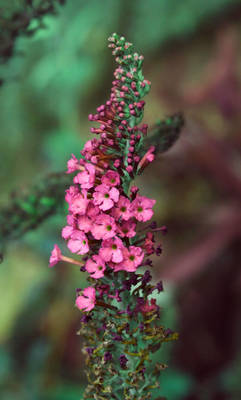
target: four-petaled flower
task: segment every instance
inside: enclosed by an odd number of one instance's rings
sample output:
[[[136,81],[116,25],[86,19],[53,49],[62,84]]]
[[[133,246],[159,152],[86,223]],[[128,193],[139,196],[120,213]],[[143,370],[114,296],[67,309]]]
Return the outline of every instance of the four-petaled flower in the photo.
[[[126,248],[123,249],[123,253],[124,257],[123,261],[118,264],[113,264],[112,267],[113,267],[115,271],[124,270],[130,272],[135,272],[137,268],[142,262],[144,257],[144,253],[142,249],[139,247],[134,246],[130,246],[128,249]]]
[[[143,222],[147,221],[151,219],[153,215],[153,211],[152,208],[153,206],[156,202],[156,200],[147,198],[147,197],[137,195],[134,201],[132,202],[131,207],[132,212],[135,218],[139,221]]]
[[[94,307],[96,303],[96,292],[94,288],[92,287],[88,287],[83,290],[83,294],[78,296],[76,299],[76,305],[79,309],[88,312],[86,311],[91,311]]]
[[[96,186],[93,196],[94,200],[93,201],[95,205],[98,205],[100,209],[104,211],[108,210],[113,207],[116,202],[118,201],[119,197],[119,191],[115,187],[111,187],[104,184],[103,184]]]
[[[118,232],[121,237],[126,237],[131,238],[135,236],[136,234],[136,230],[135,232],[136,227],[136,223],[135,223],[134,219],[130,219],[130,220],[122,222],[118,227]]]
[[[104,272],[106,268],[103,260],[100,256],[96,255],[95,255],[90,259],[88,259],[85,265],[85,267],[86,271],[90,273],[91,277],[96,279],[100,278],[104,276]]]
[[[114,263],[118,263],[122,261],[123,259],[123,252],[124,246],[122,241],[118,237],[114,237],[116,238],[104,240],[102,241],[102,245],[99,251],[99,253],[103,260],[107,262],[109,261],[113,261]]]
[[[86,212],[87,207],[90,200],[87,197],[87,192],[85,191],[83,191],[77,195],[75,195],[71,202],[68,210],[74,214],[84,215]]]
[[[84,168],[85,168],[84,171],[79,172],[74,178],[74,180],[73,180],[75,184],[80,184],[82,189],[89,189],[93,187],[94,186],[95,178],[95,168],[93,164],[89,163],[85,163]]]
[[[120,196],[119,200],[114,209],[113,210],[113,214],[117,219],[121,218],[126,221],[130,219],[132,215],[131,209],[130,208],[131,204],[130,200],[126,197],[124,196]]]
[[[79,216],[77,219],[78,228],[86,233],[90,231],[93,223],[91,218],[90,218],[86,215],[81,215],[83,216]]]
[[[72,234],[70,239],[68,241],[67,246],[72,253],[76,253],[82,255],[88,253],[89,249],[88,240],[87,236],[82,232],[77,230],[75,230]]]
[[[92,225],[91,232],[95,239],[99,240],[102,239],[108,239],[112,238],[115,234],[117,227],[116,229],[115,219],[110,216],[106,214],[101,214],[96,217],[95,221],[96,222]]]
[[[108,186],[118,186],[120,183],[120,177],[118,173],[115,171],[109,170],[102,176],[101,180],[102,184],[106,184]]]

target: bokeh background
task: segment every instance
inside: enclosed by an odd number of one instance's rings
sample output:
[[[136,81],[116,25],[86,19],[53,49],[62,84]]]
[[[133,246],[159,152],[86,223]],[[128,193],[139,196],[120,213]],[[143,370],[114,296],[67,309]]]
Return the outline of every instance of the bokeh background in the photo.
[[[165,290],[157,299],[163,310],[162,323],[180,333],[178,342],[166,344],[156,357],[170,366],[162,373],[160,394],[171,400],[241,400],[241,245],[240,203],[241,195],[240,157],[241,141],[241,60],[240,48],[241,26],[241,5],[239,0],[101,0],[68,0],[62,5],[55,4],[56,16],[46,13],[39,28],[31,36],[18,35],[12,52],[5,52],[0,68],[0,149],[1,207],[8,205],[13,191],[16,197],[23,189],[41,181],[49,173],[64,170],[71,153],[78,155],[86,140],[90,139],[88,116],[99,105],[107,99],[111,85],[114,63],[106,39],[115,31],[127,37],[145,57],[144,70],[145,77],[152,81],[152,89],[146,100],[145,122],[151,125],[159,120],[180,110],[185,114],[186,125],[179,140],[170,151],[160,156],[138,180],[144,194],[157,199],[156,218],[159,224],[168,226],[169,235],[162,237],[163,255],[155,261],[155,279],[163,278]],[[81,338],[76,333],[79,326],[79,312],[74,306],[75,288],[85,286],[85,278],[75,269],[62,263],[50,270],[48,266],[49,255],[55,243],[66,248],[59,235],[65,222],[65,211],[62,207],[57,214],[47,219],[36,229],[23,235],[19,240],[9,241],[2,248],[4,256],[0,269],[0,400],[74,400],[80,398],[85,384],[84,361]],[[6,21],[15,13],[23,13],[25,0],[0,0],[0,37],[7,28]],[[29,25],[33,32],[37,26],[34,21]]]

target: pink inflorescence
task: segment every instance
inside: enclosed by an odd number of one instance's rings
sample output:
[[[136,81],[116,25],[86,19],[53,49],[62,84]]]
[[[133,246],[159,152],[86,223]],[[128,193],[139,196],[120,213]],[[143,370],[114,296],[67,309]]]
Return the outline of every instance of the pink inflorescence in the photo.
[[[139,189],[135,186],[130,187],[130,183],[141,170],[154,160],[154,147],[145,150],[143,144],[147,131],[147,125],[136,125],[141,121],[145,102],[141,99],[149,91],[150,83],[140,74],[143,57],[133,52],[132,45],[114,33],[110,39],[110,46],[113,50],[118,66],[114,73],[114,79],[110,97],[106,103],[97,108],[96,114],[89,114],[89,120],[98,123],[98,127],[92,127],[91,132],[99,136],[88,141],[81,152],[82,157],[79,161],[73,154],[69,161],[67,173],[74,173],[73,184],[66,192],[66,201],[69,206],[69,212],[67,216],[67,224],[62,231],[62,236],[67,242],[67,247],[73,254],[84,255],[85,264],[82,269],[88,272],[91,278],[100,279],[107,273],[111,271],[115,273],[119,271],[135,272],[140,267],[148,264],[146,257],[155,252],[153,233],[143,234],[143,227],[138,234],[137,224],[148,221],[152,218],[155,201],[139,194]],[[84,311],[90,311],[96,303],[95,289],[90,286],[83,291],[76,299],[76,306]],[[51,267],[61,258],[59,249],[56,249],[50,261]],[[145,311],[150,306],[146,304]]]

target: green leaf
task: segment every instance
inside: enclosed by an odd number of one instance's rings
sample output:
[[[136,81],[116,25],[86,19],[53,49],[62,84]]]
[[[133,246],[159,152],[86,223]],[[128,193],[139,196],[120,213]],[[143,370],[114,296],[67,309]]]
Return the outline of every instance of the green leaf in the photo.
[[[54,198],[46,197],[42,197],[40,200],[40,204],[44,205],[42,206],[50,207],[54,206],[56,203],[55,199]]]
[[[36,211],[35,207],[27,201],[21,201],[19,204],[20,208],[26,212],[28,214],[35,215]]]

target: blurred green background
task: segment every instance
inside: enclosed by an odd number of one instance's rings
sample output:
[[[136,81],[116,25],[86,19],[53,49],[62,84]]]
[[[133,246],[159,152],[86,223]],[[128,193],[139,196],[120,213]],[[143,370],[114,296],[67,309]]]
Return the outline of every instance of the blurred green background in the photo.
[[[14,52],[0,67],[0,78],[4,81],[0,91],[0,177],[1,183],[0,206],[6,206],[13,191],[16,195],[24,188],[36,183],[49,173],[64,170],[72,152],[78,157],[83,145],[90,137],[88,115],[107,99],[111,85],[114,62],[107,46],[107,38],[115,31],[127,37],[145,57],[144,70],[145,77],[152,81],[152,89],[146,100],[145,122],[151,125],[158,120],[178,111],[184,111],[186,125],[180,139],[171,150],[157,159],[138,180],[142,193],[157,199],[156,218],[159,224],[168,226],[169,234],[162,239],[163,255],[155,261],[155,279],[163,278],[166,290],[157,300],[163,308],[162,322],[180,333],[180,341],[166,345],[156,357],[170,367],[162,373],[160,394],[171,400],[241,400],[241,394],[241,271],[240,267],[241,245],[240,203],[241,193],[240,160],[241,138],[241,61],[240,48],[241,26],[241,5],[239,0],[147,0],[67,0],[65,5],[56,5],[57,15],[44,15],[42,27],[29,37],[19,35],[15,43]],[[46,220],[39,228],[28,233],[19,240],[9,242],[4,250],[4,260],[0,266],[0,400],[79,400],[85,384],[84,361],[81,338],[75,334],[79,326],[79,312],[74,308],[75,288],[85,285],[84,276],[63,263],[50,270],[47,260],[55,242],[65,249],[60,233],[65,221],[65,210]],[[26,14],[25,1],[0,0],[0,25],[15,12]],[[36,28],[36,21],[32,21],[29,29]]]

